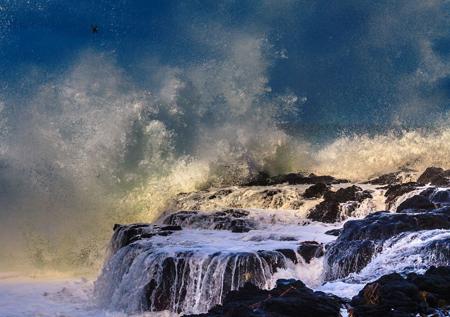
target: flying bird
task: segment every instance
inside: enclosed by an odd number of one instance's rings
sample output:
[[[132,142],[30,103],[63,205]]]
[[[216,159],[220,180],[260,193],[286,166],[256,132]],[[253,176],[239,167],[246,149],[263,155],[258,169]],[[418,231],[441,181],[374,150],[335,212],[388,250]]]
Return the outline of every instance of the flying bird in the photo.
[[[94,33],[98,33],[99,30],[97,25],[96,24],[92,24],[94,25],[91,25],[91,32]]]

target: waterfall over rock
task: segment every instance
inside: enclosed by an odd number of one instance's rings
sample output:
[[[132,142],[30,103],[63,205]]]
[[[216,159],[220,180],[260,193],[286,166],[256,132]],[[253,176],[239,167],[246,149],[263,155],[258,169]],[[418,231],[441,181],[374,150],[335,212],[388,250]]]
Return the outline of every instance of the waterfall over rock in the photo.
[[[280,279],[301,280],[304,284],[292,286],[299,291],[304,287],[340,293],[346,288],[353,291],[352,296],[367,283],[390,273],[423,272],[432,266],[450,266],[450,197],[448,188],[422,184],[414,182],[402,183],[392,175],[378,178],[374,183],[355,184],[320,181],[331,179],[313,176],[319,181],[304,185],[305,180],[291,177],[283,184],[273,183],[274,179],[266,180],[266,185],[238,186],[178,195],[156,224],[116,225],[103,270],[95,285],[95,294],[99,304],[111,310],[132,313],[147,311],[168,311],[187,314],[211,313],[204,316],[219,316],[222,308],[216,308],[224,302],[224,312],[235,306],[234,294],[250,294],[249,303],[274,288],[274,295],[281,296],[276,289],[285,287],[276,283]],[[330,315],[324,309],[324,316],[335,316],[334,308],[344,305],[342,301],[304,290],[312,299],[329,303]],[[271,303],[265,301],[257,306],[269,312]],[[266,291],[260,293],[252,291],[252,287]]]

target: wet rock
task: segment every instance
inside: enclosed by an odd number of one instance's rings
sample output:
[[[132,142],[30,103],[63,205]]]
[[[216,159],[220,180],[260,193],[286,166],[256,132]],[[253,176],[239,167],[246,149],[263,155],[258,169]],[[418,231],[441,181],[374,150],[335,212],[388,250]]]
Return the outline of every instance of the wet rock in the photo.
[[[416,195],[407,199],[398,206],[396,212],[400,212],[408,210],[412,210],[416,211],[423,210],[427,210],[434,209],[435,205],[427,198],[422,195]]]
[[[367,265],[376,253],[380,252],[384,241],[401,233],[406,232],[414,232],[423,230],[444,229],[450,229],[450,206],[422,213],[397,213],[379,212],[371,214],[360,220],[354,220],[346,222],[341,233],[335,242],[331,243],[326,251],[326,261],[327,265],[326,276],[328,280],[344,277],[353,272],[358,272]],[[433,249],[447,250],[445,247],[429,246]],[[440,251],[439,256],[447,256]]]
[[[449,206],[450,204],[450,189],[434,189],[430,194],[429,196],[428,196],[431,202],[439,207]]]
[[[302,173],[292,173],[281,175],[274,176],[270,177],[267,173],[261,172],[254,178],[242,186],[265,186],[281,184],[299,185],[302,184],[315,184],[322,183],[329,184],[348,183],[348,180],[341,179],[337,179],[331,176],[320,176],[313,174],[306,175]]]
[[[382,175],[376,178],[370,180],[366,182],[367,184],[380,185],[390,185],[397,184],[401,182],[401,177],[399,176],[401,172],[399,171],[397,172],[395,172]]]
[[[255,228],[256,224],[252,220],[245,218],[249,215],[248,211],[241,209],[226,209],[221,211],[211,212],[189,211],[181,211],[173,213],[167,216],[163,221],[164,224],[184,227],[189,228],[223,230],[229,230],[236,233],[243,232],[247,232]]]
[[[367,284],[351,301],[352,311],[351,316],[359,317],[384,316],[416,316],[417,314],[433,316],[441,316],[443,312],[448,311],[450,302],[450,267],[432,267],[423,275],[412,273],[405,278],[396,273],[384,276],[372,283]]]
[[[415,284],[420,290],[428,293],[433,295],[437,300],[441,299],[446,301],[448,306],[450,303],[450,266],[442,266],[440,267],[432,267],[426,271],[426,273],[422,275],[414,273],[408,273],[407,280]]]
[[[324,249],[323,244],[319,243],[315,241],[305,241],[301,242],[297,250],[300,256],[304,259],[306,263],[310,263],[310,261],[314,258],[318,258],[323,256],[324,254]]]
[[[362,316],[366,317],[377,316],[414,316],[415,313],[427,313],[426,307],[422,301],[419,290],[416,285],[404,279],[401,275],[395,273],[384,276],[372,283],[367,284],[359,293],[359,294],[352,299],[351,304],[353,308],[352,316],[357,317]]]
[[[377,212],[371,214],[360,220],[352,220],[348,221],[344,224],[342,233],[336,241],[362,240],[366,239],[373,240],[384,240],[402,232],[438,229],[450,229],[450,207],[445,207],[425,213],[410,214],[404,213]]]
[[[339,236],[342,231],[342,228],[338,229],[332,229],[325,232],[325,234],[335,236]]]
[[[423,186],[423,184],[415,182],[410,182],[406,183],[400,184],[389,186],[388,186],[386,191],[385,194],[386,199],[385,202],[388,209],[390,209],[393,205],[397,199],[399,197],[416,189],[420,186]]]
[[[450,170],[445,170],[441,168],[437,167],[428,167],[424,172],[424,173],[419,176],[418,181],[419,183],[435,185],[436,186],[450,186]]]
[[[277,249],[276,251],[284,255],[284,256],[295,264],[299,263],[298,262],[296,254],[294,250],[290,249]]]
[[[370,262],[375,254],[381,251],[381,247],[379,243],[369,240],[353,240],[355,241],[339,242],[331,246],[326,253],[326,261],[328,268],[325,273],[326,280],[332,280],[345,277],[351,273],[358,273]]]
[[[131,244],[119,250],[106,262],[101,274],[95,284],[94,293],[99,304],[110,309],[133,313],[145,311],[159,311],[168,310],[179,313],[192,311],[195,305],[197,310],[204,311],[215,305],[220,303],[231,290],[243,287],[245,283],[250,283],[259,288],[265,287],[276,271],[282,268],[286,268],[289,262],[296,261],[295,250],[282,249],[273,251],[269,250],[262,250],[255,252],[217,252],[210,254],[198,253],[195,249],[176,252],[161,250],[161,246],[151,244],[144,241],[141,243]]]
[[[306,189],[303,195],[304,198],[319,198],[323,196],[328,190],[329,192],[329,187],[327,184],[323,183],[318,183],[311,186]]]
[[[160,226],[148,224],[135,224],[125,225],[115,224],[113,228],[114,232],[113,236],[111,240],[110,248],[110,252],[114,253],[121,248],[126,246],[136,241],[143,239],[148,239],[154,236],[160,235],[161,236],[166,236],[171,234],[175,231],[178,231],[182,229],[180,226]]]
[[[319,292],[315,292],[305,286],[301,281],[289,280],[278,280],[276,288],[270,290],[262,290],[250,284],[246,284],[243,288],[229,293],[224,300],[223,305],[214,307],[207,314],[194,315],[200,317],[217,317],[221,316],[240,317],[258,316],[287,317],[309,316],[322,317],[338,317],[342,303],[338,297]]]
[[[309,211],[308,218],[315,221],[330,223],[342,220],[348,216],[358,207],[359,203],[368,198],[373,197],[370,193],[357,186],[354,185],[346,188],[341,188],[335,192],[331,191],[327,191],[324,195],[324,200]],[[348,207],[345,214],[342,213],[341,204],[346,203]]]

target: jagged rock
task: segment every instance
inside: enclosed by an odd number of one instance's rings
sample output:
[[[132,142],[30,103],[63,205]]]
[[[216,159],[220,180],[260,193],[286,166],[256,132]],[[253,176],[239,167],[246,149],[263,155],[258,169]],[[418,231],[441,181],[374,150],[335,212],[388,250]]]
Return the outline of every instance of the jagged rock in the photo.
[[[342,228],[338,228],[340,229],[332,229],[325,232],[325,234],[335,236],[339,236],[342,231]]]
[[[302,195],[304,191],[302,188],[290,185],[282,186],[273,185],[264,187],[234,187],[223,189],[212,189],[190,193],[181,194],[177,195],[174,199],[169,202],[168,209],[173,210],[188,210],[192,211],[199,210],[218,210],[224,208],[232,208],[236,209],[255,208],[280,209],[298,210],[302,205]]]
[[[424,213],[397,213],[379,212],[368,215],[365,219],[349,221],[345,223],[342,231],[336,241],[330,244],[326,251],[326,260],[328,267],[326,274],[326,279],[330,280],[344,277],[353,272],[358,272],[367,265],[376,253],[381,252],[382,248],[383,242],[392,237],[404,232],[414,232],[423,230],[444,229],[450,229],[450,207],[445,207]],[[446,258],[448,256],[442,253],[448,248],[444,241],[436,241],[436,243],[444,243],[445,247],[438,247],[442,251],[437,256]],[[430,245],[431,250],[438,249],[437,246]]]
[[[301,242],[297,250],[297,251],[302,257],[305,261],[306,263],[310,263],[310,261],[314,258],[318,258],[323,256],[324,255],[324,251],[323,244],[319,243],[315,241],[304,241],[302,242]]]
[[[217,317],[221,316],[238,317],[260,317],[264,316],[271,317],[293,317],[304,316],[327,317],[338,317],[342,303],[342,300],[337,297],[320,292],[315,292],[305,286],[301,281],[289,280],[278,280],[276,288],[269,290],[262,290],[248,283],[242,288],[237,291],[230,292],[226,297],[222,305],[214,307],[207,314],[194,315],[198,317]]]
[[[266,186],[286,183],[291,185],[308,184],[312,184],[323,183],[327,184],[348,183],[348,180],[341,179],[337,179],[331,176],[320,176],[313,174],[306,175],[302,173],[292,173],[270,177],[267,173],[261,172],[253,179],[242,185],[245,186]]]
[[[339,221],[350,215],[353,210],[365,199],[372,197],[370,193],[357,186],[354,185],[346,188],[341,188],[335,192],[331,191],[327,191],[324,195],[324,200],[309,211],[308,218],[312,220],[329,223]],[[347,208],[347,214],[342,215],[341,204],[344,203],[351,203],[354,202],[351,206],[352,208]]]
[[[388,186],[386,191],[385,194],[386,199],[385,202],[388,209],[390,209],[395,202],[397,198],[416,189],[420,186],[423,186],[423,184],[415,182],[407,182],[409,183],[398,184],[396,185]]]
[[[402,172],[400,171],[396,172],[394,172],[382,175],[376,178],[370,180],[366,182],[367,184],[380,185],[390,185],[397,184],[401,182],[401,177],[400,179],[399,174]]]
[[[422,291],[426,292],[431,295],[438,298],[445,300],[450,305],[450,267],[446,266],[441,267],[432,267],[426,271],[426,273],[422,275],[414,273],[410,273],[407,277],[408,281],[413,283]]]
[[[117,251],[107,262],[95,285],[95,295],[99,304],[110,309],[124,311],[128,313],[147,311],[159,311],[168,310],[179,313],[192,311],[195,305],[197,309],[201,311],[221,302],[224,296],[234,289],[238,289],[248,282],[260,288],[264,287],[278,269],[287,267],[288,262],[296,260],[294,250],[262,250],[255,252],[244,252],[228,253],[216,252],[209,254],[199,253],[194,249],[176,252],[170,252],[161,251],[160,246],[142,241],[142,243],[131,244]]]
[[[290,249],[277,249],[276,251],[284,255],[287,259],[291,260],[294,264],[297,264],[298,262],[297,257],[294,250]]]
[[[386,275],[373,282],[366,285],[351,301],[352,310],[350,315],[355,317],[402,316],[415,316],[418,314],[432,316],[443,316],[442,313],[448,310],[450,303],[450,267],[442,267],[436,268],[432,267],[424,275],[410,274],[405,278],[396,273]]]
[[[424,173],[419,176],[418,181],[420,183],[427,184],[431,184],[437,186],[450,186],[450,170],[445,170],[441,168],[435,167],[428,167],[424,172]]]
[[[444,207],[425,213],[410,214],[406,213],[400,213],[378,212],[370,214],[363,219],[347,221],[343,226],[343,230],[339,237],[336,241],[365,240],[363,239],[376,240],[382,240],[387,239],[401,232],[438,229],[450,229],[450,207]]]
[[[434,209],[435,205],[427,198],[422,195],[416,195],[409,198],[404,201],[398,206],[396,212],[400,212],[408,210],[412,210],[416,211],[423,210],[427,210]]]
[[[114,232],[113,236],[111,240],[110,252],[115,253],[119,249],[141,239],[147,239],[157,235],[164,236],[170,235],[175,231],[183,230],[180,226],[175,225],[165,226],[160,226],[148,224],[144,224],[137,224],[125,225],[115,224],[113,228]]]
[[[326,280],[332,280],[345,277],[351,273],[358,273],[371,261],[375,253],[381,252],[381,247],[379,243],[369,240],[353,240],[355,241],[339,242],[332,245],[326,252],[326,261],[328,265],[328,269],[325,275]]]
[[[329,185],[328,185],[324,183],[318,183],[311,186],[306,189],[303,195],[304,198],[319,198],[323,196],[328,190],[329,192]]]
[[[181,211],[173,213],[166,217],[163,221],[164,224],[171,225],[176,225],[184,227],[205,229],[224,230],[229,230],[233,232],[247,232],[255,228],[255,224],[252,220],[245,218],[249,215],[248,211],[240,209],[227,209],[215,212],[185,211]]]
[[[428,196],[431,202],[439,207],[449,206],[450,204],[450,189],[434,189],[432,193]]]

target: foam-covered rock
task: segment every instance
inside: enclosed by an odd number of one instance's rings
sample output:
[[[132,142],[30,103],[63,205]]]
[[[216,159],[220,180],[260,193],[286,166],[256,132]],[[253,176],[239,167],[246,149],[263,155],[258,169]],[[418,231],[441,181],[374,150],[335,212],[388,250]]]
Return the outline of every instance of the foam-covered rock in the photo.
[[[373,196],[368,191],[364,190],[360,187],[354,185],[346,188],[341,188],[336,191],[327,191],[324,195],[324,200],[309,211],[308,218],[312,220],[329,223],[340,221],[351,215],[352,211],[356,209],[362,201]],[[342,208],[342,204],[346,204],[347,209]]]
[[[373,282],[366,285],[351,301],[351,316],[358,317],[399,316],[416,316],[417,314],[431,316],[443,316],[443,313],[449,310],[450,306],[450,267],[431,267],[424,275],[410,274],[405,278],[396,273],[391,274],[384,276]]]

